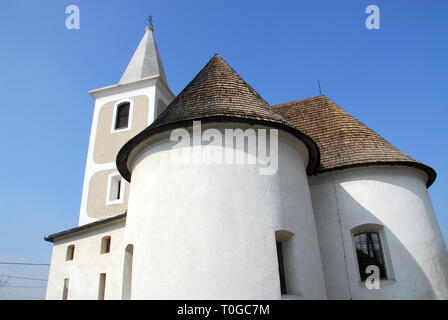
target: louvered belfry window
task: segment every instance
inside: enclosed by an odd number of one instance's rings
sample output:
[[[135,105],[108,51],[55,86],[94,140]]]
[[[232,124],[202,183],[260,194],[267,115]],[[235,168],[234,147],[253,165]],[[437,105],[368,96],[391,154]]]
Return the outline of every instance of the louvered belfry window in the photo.
[[[126,103],[121,104],[117,107],[115,125],[115,129],[119,129],[128,128],[129,116],[130,103],[126,102]]]
[[[366,273],[366,268],[370,265],[376,265],[379,269],[380,275],[380,279],[386,279],[386,273],[384,257],[380,238],[379,233],[375,232],[367,232],[354,235],[355,245],[356,251],[360,275],[362,281],[366,280],[370,274]]]

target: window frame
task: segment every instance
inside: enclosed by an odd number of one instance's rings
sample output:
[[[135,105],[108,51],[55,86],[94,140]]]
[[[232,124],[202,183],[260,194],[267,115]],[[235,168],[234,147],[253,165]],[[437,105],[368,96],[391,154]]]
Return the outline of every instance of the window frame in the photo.
[[[112,120],[111,129],[111,133],[116,133],[126,131],[131,129],[132,128],[133,108],[133,99],[132,99],[126,98],[128,99],[124,99],[120,100],[114,104]],[[129,103],[129,105],[128,126],[125,128],[121,128],[115,129],[117,113],[118,109],[119,106],[126,103]]]
[[[111,236],[109,235],[102,237],[101,242],[100,254],[106,254],[110,253],[111,249]]]
[[[357,277],[360,284],[364,284],[366,281],[361,278],[361,272],[357,254],[356,249],[355,236],[360,234],[367,233],[377,233],[379,240],[381,248],[382,256],[385,272],[385,278],[380,278],[380,282],[391,281],[395,281],[394,273],[391,262],[391,257],[383,225],[375,224],[364,224],[356,227],[352,228],[351,233],[352,247],[353,245],[354,260],[356,264]]]
[[[124,202],[124,198],[125,184],[124,180],[118,172],[119,171],[116,171],[108,175],[108,181],[106,193],[106,206],[118,204],[122,204]],[[119,178],[119,188],[118,192],[120,198],[111,200],[110,197],[111,199],[112,184],[114,180],[118,180],[116,179],[117,175]]]
[[[66,254],[65,261],[73,261],[74,259],[75,249],[75,245],[73,244],[71,244],[66,247]]]

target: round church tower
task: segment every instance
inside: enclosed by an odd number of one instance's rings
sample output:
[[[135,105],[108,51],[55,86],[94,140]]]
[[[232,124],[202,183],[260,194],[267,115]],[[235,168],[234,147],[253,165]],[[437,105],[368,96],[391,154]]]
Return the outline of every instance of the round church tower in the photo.
[[[117,157],[117,167],[124,178],[131,182],[125,236],[127,246],[124,275],[124,298],[141,299],[274,299],[285,298],[326,299],[326,293],[322,264],[307,175],[315,172],[319,163],[319,149],[311,138],[290,125],[267,104],[221,57],[216,54],[201,71],[150,126],[124,145]]]
[[[290,123],[310,136],[319,146],[321,162],[315,176],[310,177],[309,182],[326,280],[327,295],[328,299],[448,299],[448,253],[431,202],[427,188],[434,182],[436,175],[434,170],[403,153],[362,123],[353,117],[325,96],[274,106],[274,110]],[[370,286],[372,270],[367,268],[373,265],[378,267],[377,279],[378,287]]]

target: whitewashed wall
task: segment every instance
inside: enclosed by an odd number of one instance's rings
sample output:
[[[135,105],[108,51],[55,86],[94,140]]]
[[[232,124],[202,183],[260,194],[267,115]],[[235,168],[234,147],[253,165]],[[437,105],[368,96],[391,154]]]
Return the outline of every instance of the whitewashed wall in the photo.
[[[414,168],[402,166],[377,166],[350,169],[323,174],[309,178],[312,198],[322,256],[328,299],[448,299],[448,256],[445,244],[436,219],[425,183],[427,178],[424,172]],[[385,248],[390,280],[381,281],[380,290],[368,290],[359,278],[356,256],[351,231],[356,226],[369,223],[383,225],[383,243]]]
[[[53,248],[47,288],[46,299],[54,300],[58,300],[62,299],[65,278],[69,278],[68,300],[98,300],[98,294],[100,273],[106,273],[105,299],[121,299],[123,272],[122,274],[124,251],[123,238],[125,221],[117,223],[66,238],[55,242]],[[101,244],[101,239],[105,236],[111,236],[111,246],[110,253],[100,254]],[[70,261],[66,261],[67,246],[75,245],[74,259]]]
[[[289,293],[295,298],[313,299],[326,297],[318,242],[305,169],[308,156],[306,148],[301,142],[288,134],[281,134],[279,148],[279,168],[276,175],[268,176],[260,175],[256,165],[190,165],[174,164],[170,161],[171,143],[163,134],[151,141],[151,145],[140,151],[132,173],[125,242],[134,244],[132,299],[280,299],[280,290],[275,239],[275,231],[281,229],[290,231],[294,234],[285,249],[286,270]],[[222,128],[222,124],[214,124],[214,127]],[[202,146],[203,150],[214,147]]]

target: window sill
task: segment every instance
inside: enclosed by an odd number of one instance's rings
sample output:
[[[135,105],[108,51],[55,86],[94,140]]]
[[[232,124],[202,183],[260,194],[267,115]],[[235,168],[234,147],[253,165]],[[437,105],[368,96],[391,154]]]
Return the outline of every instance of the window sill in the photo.
[[[388,287],[393,285],[396,284],[397,281],[393,279],[383,279],[381,280],[380,281],[380,290],[383,287]],[[366,281],[360,281],[359,284],[362,287],[367,289],[366,286]]]
[[[106,206],[114,205],[118,204],[122,204],[123,203],[123,199],[118,199],[116,200],[107,201],[106,203]]]
[[[111,133],[117,133],[127,131],[131,129],[130,127],[126,127],[126,128],[113,129],[112,128]]]

